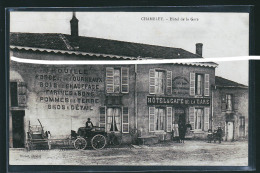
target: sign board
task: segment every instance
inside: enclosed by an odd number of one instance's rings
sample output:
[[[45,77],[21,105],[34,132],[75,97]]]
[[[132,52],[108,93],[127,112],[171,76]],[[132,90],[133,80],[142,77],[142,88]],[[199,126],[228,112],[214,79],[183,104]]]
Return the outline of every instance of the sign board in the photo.
[[[190,98],[172,97],[163,97],[147,96],[147,105],[191,105],[206,106],[210,106],[210,98]]]

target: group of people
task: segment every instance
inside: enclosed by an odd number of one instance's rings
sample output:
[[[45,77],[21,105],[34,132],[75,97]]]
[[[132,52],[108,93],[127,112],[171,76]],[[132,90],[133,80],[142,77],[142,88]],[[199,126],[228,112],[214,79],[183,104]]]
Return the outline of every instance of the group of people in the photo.
[[[223,132],[221,126],[218,126],[216,130],[215,129],[213,133],[212,129],[210,129],[209,128],[207,137],[208,143],[211,143],[211,141],[215,141],[214,142],[218,141],[220,144],[222,140]]]
[[[172,140],[177,142],[180,143],[184,143],[185,136],[187,129],[188,131],[192,130],[191,127],[191,125],[189,124],[185,124],[185,123],[181,121],[180,120],[178,124],[175,120],[174,123],[172,127]]]

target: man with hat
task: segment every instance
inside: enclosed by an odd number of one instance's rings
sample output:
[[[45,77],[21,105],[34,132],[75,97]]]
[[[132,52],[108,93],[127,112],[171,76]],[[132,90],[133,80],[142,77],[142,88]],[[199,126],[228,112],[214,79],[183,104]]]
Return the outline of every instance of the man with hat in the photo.
[[[93,123],[92,123],[90,118],[89,117],[86,123],[86,129],[90,131],[90,129],[91,131],[93,127]]]

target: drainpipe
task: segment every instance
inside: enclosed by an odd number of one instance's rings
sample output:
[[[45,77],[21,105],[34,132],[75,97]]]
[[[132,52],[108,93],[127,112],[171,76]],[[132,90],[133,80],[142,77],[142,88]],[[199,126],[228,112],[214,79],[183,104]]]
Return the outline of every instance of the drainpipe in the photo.
[[[138,125],[137,120],[138,120],[137,113],[137,104],[138,106],[137,101],[137,64],[135,64],[135,125],[136,131],[138,129]]]
[[[216,86],[212,87],[211,94],[212,98],[211,105],[211,128],[213,131],[213,120],[214,106],[214,91],[215,87]]]

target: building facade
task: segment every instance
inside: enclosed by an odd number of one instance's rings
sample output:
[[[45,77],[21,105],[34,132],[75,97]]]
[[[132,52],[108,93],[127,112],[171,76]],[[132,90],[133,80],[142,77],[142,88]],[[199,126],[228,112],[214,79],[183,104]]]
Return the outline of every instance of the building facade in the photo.
[[[218,128],[216,127],[220,125],[222,128],[223,126],[224,134],[223,140],[232,141],[242,139],[248,139],[248,120],[249,116],[248,111],[248,87],[244,85],[225,79],[221,77],[216,76],[216,84],[213,90],[213,110],[214,108],[213,115],[214,113],[213,120],[213,128]]]
[[[20,141],[20,146],[24,145],[29,124],[38,124],[38,118],[46,130],[51,132],[53,138],[67,138],[71,130],[77,131],[78,127],[83,127],[89,117],[95,126],[104,127],[107,133],[113,132],[122,134],[123,142],[131,143],[131,131],[136,130],[141,131],[142,135],[153,135],[170,139],[172,125],[181,121],[186,124],[190,123],[194,132],[194,137],[198,136],[205,135],[208,129],[211,128],[211,107],[212,103],[211,90],[210,86],[214,85],[215,73],[216,64],[212,63],[203,64],[199,63],[188,64],[124,65],[49,65],[20,63],[11,60],[10,69],[10,110],[9,115],[10,135],[10,139],[14,147],[17,146],[15,141]]]
[[[140,132],[139,136],[155,137],[162,140],[169,139],[174,124],[182,123],[191,125],[192,131],[192,138],[206,138],[208,129],[213,129],[221,122],[228,140],[239,137],[247,137],[248,119],[248,98],[246,86],[233,88],[225,84],[229,81],[219,82],[215,76],[216,63],[195,63],[147,64],[117,65],[55,65],[22,63],[11,59],[10,63],[9,108],[9,136],[10,147],[20,148],[25,146],[29,125],[37,125],[39,119],[46,131],[50,131],[53,138],[67,138],[72,130],[76,131],[80,127],[84,127],[89,117],[95,126],[104,127],[107,134],[112,132],[122,135],[123,143],[132,143],[132,133]],[[60,34],[22,33],[10,33],[10,56],[23,59],[44,60],[103,60],[140,59],[159,58],[163,59],[186,58],[202,58],[202,43],[196,44],[196,50],[195,54],[179,48],[173,48],[126,42],[78,36],[78,21],[74,15],[71,24],[71,35]],[[229,102],[231,96],[238,104],[232,103],[232,111]],[[229,134],[233,122],[233,137]],[[224,105],[223,98],[225,98],[226,107],[225,112],[222,106]]]

